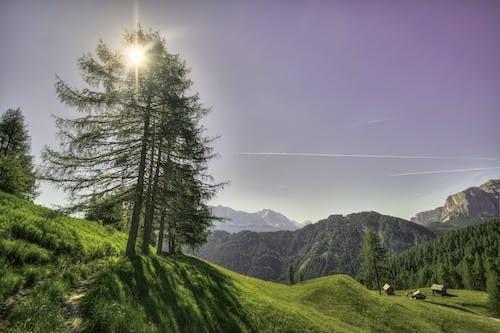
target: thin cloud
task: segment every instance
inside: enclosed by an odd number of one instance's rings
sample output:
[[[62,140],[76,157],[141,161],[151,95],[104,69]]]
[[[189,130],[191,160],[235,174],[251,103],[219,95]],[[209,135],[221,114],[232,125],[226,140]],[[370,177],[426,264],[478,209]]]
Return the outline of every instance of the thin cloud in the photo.
[[[442,160],[477,160],[496,161],[500,161],[500,158],[482,157],[473,157],[467,156],[463,157],[457,156],[441,156],[419,155],[388,155],[366,154],[338,154],[316,153],[304,153],[296,152],[298,153],[280,152],[240,152],[239,155],[250,156],[287,156],[310,157],[317,157],[340,158],[356,158],[379,159],[419,159]]]
[[[388,175],[391,177],[414,176],[417,175],[427,175],[440,174],[453,173],[472,172],[485,171],[489,170],[500,169],[500,166],[498,167],[475,168],[463,169],[458,169],[442,170],[428,171],[414,172],[400,173]]]
[[[380,119],[375,119],[371,120],[352,123],[351,126],[356,127],[363,126],[367,126],[376,124],[383,123],[395,120],[397,118],[384,118]]]

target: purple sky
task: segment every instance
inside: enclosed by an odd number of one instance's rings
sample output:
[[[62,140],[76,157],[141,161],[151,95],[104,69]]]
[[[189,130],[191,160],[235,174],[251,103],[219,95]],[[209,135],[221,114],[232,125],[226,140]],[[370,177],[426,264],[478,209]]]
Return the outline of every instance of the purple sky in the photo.
[[[330,214],[372,210],[407,218],[416,212],[441,205],[447,195],[500,175],[500,1],[373,1],[169,1],[138,1],[138,13],[143,26],[161,31],[173,52],[181,54],[192,68],[192,78],[205,103],[214,110],[205,121],[210,133],[223,136],[216,146],[222,157],[211,164],[216,179],[232,181],[213,203],[249,211],[270,207],[298,220],[317,220]],[[133,26],[135,1],[17,1],[0,1],[0,110],[19,106],[24,110],[33,140],[33,154],[37,156],[44,144],[57,144],[51,114],[72,114],[57,101],[53,85],[55,73],[75,84],[80,84],[75,59],[84,52],[92,51],[99,37],[117,47],[123,29]],[[38,202],[49,205],[63,203],[65,197],[51,186],[44,184]],[[297,154],[240,154],[244,153],[301,153]],[[387,158],[393,156],[439,158]]]

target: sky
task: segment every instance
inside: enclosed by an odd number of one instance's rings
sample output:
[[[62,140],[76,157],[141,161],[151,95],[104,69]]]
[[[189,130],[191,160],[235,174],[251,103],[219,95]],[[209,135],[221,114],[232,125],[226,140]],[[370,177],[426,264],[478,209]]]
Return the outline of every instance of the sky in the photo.
[[[171,52],[180,54],[192,69],[193,88],[212,111],[204,121],[210,135],[221,135],[215,147],[220,156],[210,163],[210,170],[217,180],[230,182],[212,203],[252,212],[269,207],[299,221],[321,219],[329,215],[371,210],[408,219],[417,212],[442,205],[449,194],[500,176],[500,0],[411,1],[142,1],[98,1],[0,0],[0,112],[12,107],[22,107],[32,139],[32,153],[40,165],[39,154],[44,145],[56,146],[58,141],[51,114],[71,116],[74,112],[58,102],[54,87],[56,74],[76,86],[81,86],[76,61],[84,52],[92,52],[99,38],[117,48],[124,31],[132,28],[137,16],[143,27],[161,31]],[[59,188],[43,183],[36,202],[46,205],[64,205],[66,198]]]

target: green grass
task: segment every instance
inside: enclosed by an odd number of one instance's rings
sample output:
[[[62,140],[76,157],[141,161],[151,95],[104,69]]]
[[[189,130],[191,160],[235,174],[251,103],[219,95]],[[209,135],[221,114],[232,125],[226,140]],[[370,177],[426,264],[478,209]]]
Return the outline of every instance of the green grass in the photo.
[[[139,256],[132,260],[120,256],[125,245],[125,235],[92,222],[56,215],[52,211],[0,193],[0,266],[1,270],[0,287],[4,299],[24,286],[35,285],[34,290],[18,303],[0,328],[8,332],[69,332],[67,301],[73,290],[92,275],[93,280],[79,304],[82,322],[78,330],[87,332],[500,332],[500,322],[486,316],[486,293],[476,291],[450,290],[456,297],[429,296],[425,301],[411,300],[400,292],[395,296],[380,296],[375,292],[368,290],[348,276],[337,275],[311,280],[292,286],[264,281],[244,276],[190,256],[156,257]],[[430,295],[430,290],[424,289],[425,294]]]
[[[487,307],[488,295],[486,292],[482,292],[471,290],[447,289],[449,296],[433,296],[430,288],[419,288],[426,296],[425,302],[458,309],[468,312],[476,314],[488,316],[489,315],[489,311]],[[409,290],[409,292],[413,292],[415,290]],[[404,291],[400,293],[404,295]]]
[[[108,262],[122,253],[126,239],[125,235],[110,228],[105,228],[97,223],[60,215],[54,211],[4,193],[0,192],[0,302],[4,302],[22,289],[36,286],[32,293],[17,304],[7,319],[9,323],[8,331],[23,332],[31,331],[46,332],[63,330],[65,320],[63,315],[66,295],[84,279],[101,268],[103,262]]]

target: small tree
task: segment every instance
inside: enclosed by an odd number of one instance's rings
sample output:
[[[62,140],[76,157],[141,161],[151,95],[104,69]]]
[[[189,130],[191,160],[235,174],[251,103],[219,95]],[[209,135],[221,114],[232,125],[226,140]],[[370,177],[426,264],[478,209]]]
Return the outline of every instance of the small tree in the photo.
[[[123,202],[117,200],[112,196],[108,196],[104,198],[92,198],[89,205],[85,212],[85,218],[89,220],[94,220],[99,222],[105,225],[111,225],[118,228],[122,228],[125,216],[125,211],[123,206]]]
[[[496,317],[500,316],[500,281],[499,277],[497,273],[493,271],[488,271],[487,281],[488,303],[488,307],[492,315],[496,316]]]
[[[290,264],[288,268],[287,274],[288,276],[288,281],[290,285],[291,285],[295,284],[295,274],[293,265]]]
[[[484,290],[485,288],[485,272],[481,258],[478,254],[477,256],[476,254],[474,262],[472,266],[472,285],[473,289],[478,290]]]
[[[36,195],[36,179],[31,155],[30,154],[30,140],[21,110],[19,109],[8,109],[0,118],[0,190],[16,195],[31,199]]]
[[[381,294],[381,280],[387,271],[386,266],[386,254],[379,238],[374,232],[368,231],[365,235],[361,251],[362,258],[361,275],[362,280],[367,287],[371,289],[375,287],[379,290],[379,294]]]

